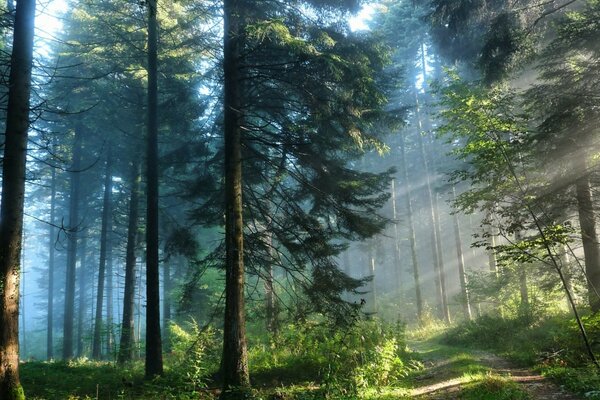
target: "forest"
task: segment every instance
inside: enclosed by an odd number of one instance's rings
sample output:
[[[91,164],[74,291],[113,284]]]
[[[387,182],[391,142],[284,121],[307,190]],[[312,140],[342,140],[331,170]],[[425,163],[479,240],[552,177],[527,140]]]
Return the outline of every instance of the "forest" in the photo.
[[[600,194],[600,0],[6,0],[0,8],[0,400],[169,399],[177,400],[460,399],[467,400],[600,399]]]

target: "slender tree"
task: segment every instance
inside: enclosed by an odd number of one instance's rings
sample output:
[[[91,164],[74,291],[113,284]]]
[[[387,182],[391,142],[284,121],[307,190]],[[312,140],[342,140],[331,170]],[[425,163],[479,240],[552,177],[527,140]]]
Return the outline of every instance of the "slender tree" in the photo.
[[[224,392],[223,398],[235,398],[239,396],[236,392],[245,390],[250,385],[245,324],[244,289],[244,280],[242,189],[242,178],[241,135],[243,120],[241,113],[243,101],[241,95],[241,62],[244,33],[243,21],[245,1],[224,0],[224,25],[223,58],[224,74],[223,78],[224,92],[225,182],[225,238],[226,254],[225,258],[226,278],[224,337],[222,367]]]
[[[102,347],[103,309],[105,290],[106,277],[107,249],[109,245],[108,241],[109,221],[112,217],[111,212],[112,182],[112,159],[111,152],[109,149],[105,165],[103,206],[100,237],[100,251],[98,275],[96,305],[94,323],[94,329],[92,345],[92,358],[99,359],[102,357]]]
[[[458,272],[462,298],[463,311],[465,319],[469,320],[472,319],[471,305],[467,285],[467,278],[465,270],[464,260],[462,244],[460,224],[457,211],[453,215],[453,220],[457,258]],[[456,190],[454,185],[452,188],[452,195],[453,201],[456,201]]]
[[[132,183],[129,206],[129,220],[128,224],[125,267],[125,282],[123,304],[123,314],[118,362],[122,364],[132,359],[133,352],[134,330],[135,283],[136,249],[139,207],[139,197],[141,176],[138,165],[132,165]]]
[[[2,171],[2,188],[0,210],[0,397],[4,400],[21,400],[25,398],[19,379],[19,354],[18,331],[20,255],[22,244],[23,213],[25,190],[25,175],[27,140],[29,125],[29,114],[35,9],[35,0],[21,0],[16,4],[9,84],[8,105]]]
[[[49,241],[48,277],[47,317],[47,359],[50,360],[54,357],[53,333],[54,329],[54,293],[55,271],[55,254],[56,238],[55,221],[56,199],[56,188],[57,184],[56,173],[56,169],[52,167],[51,174],[51,185],[50,208]]]
[[[70,180],[69,213],[69,233],[67,247],[67,258],[65,288],[65,295],[63,333],[63,359],[71,359],[73,356],[73,332],[75,300],[76,263],[78,239],[80,226],[79,215],[80,189],[81,184],[80,179],[83,139],[81,135],[82,128],[79,124],[75,129],[73,156],[71,171],[69,172]]]
[[[150,0],[147,2],[148,14],[148,96],[147,115],[148,119],[147,136],[146,178],[147,182],[146,249],[146,339],[145,372],[146,377],[150,378],[163,373],[162,347],[161,338],[160,317],[159,272],[159,217],[158,144],[158,120],[157,51],[158,40],[157,31],[157,0]]]

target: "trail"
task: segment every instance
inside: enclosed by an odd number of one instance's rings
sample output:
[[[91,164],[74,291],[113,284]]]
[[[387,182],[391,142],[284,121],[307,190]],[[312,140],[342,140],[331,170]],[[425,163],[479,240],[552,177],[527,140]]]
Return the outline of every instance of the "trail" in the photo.
[[[583,398],[570,393],[537,373],[525,368],[516,367],[513,363],[487,352],[457,348],[427,341],[428,342],[410,342],[409,347],[420,354],[426,367],[414,375],[410,398],[421,400],[432,399],[462,399],[466,390],[481,381],[487,376],[503,378],[517,383],[519,388],[528,393],[531,399],[538,400],[583,400]]]

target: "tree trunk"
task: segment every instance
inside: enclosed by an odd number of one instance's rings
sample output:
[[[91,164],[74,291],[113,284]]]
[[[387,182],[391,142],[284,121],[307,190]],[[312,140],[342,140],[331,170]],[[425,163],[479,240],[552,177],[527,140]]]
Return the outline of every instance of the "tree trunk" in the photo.
[[[169,332],[169,323],[171,319],[171,304],[170,299],[172,287],[171,278],[171,265],[169,261],[168,261],[163,264],[163,346],[166,352],[170,352],[170,344],[168,332]]]
[[[269,261],[266,267],[266,275],[264,284],[265,294],[266,322],[267,331],[272,335],[277,334],[278,324],[277,306],[274,288],[274,274],[273,263],[275,250],[273,246],[272,223],[271,217],[268,215],[266,223],[266,230],[267,242],[269,257]]]
[[[0,211],[0,398],[4,400],[20,400],[25,398],[19,379],[19,353],[18,332],[20,255],[22,244],[23,214],[25,187],[27,137],[29,125],[29,100],[30,96],[35,6],[35,0],[20,0],[16,7],[10,72],[7,116],[2,169],[2,187]]]
[[[413,218],[412,197],[412,193],[406,160],[406,155],[404,135],[400,134],[401,166],[403,173],[403,177],[405,184],[406,191],[405,200],[405,205],[407,212],[407,221],[409,232],[409,237],[413,270],[413,274],[415,285],[415,290],[418,322],[422,322],[423,318],[423,301],[421,291],[421,285],[417,252],[415,230]]]
[[[56,197],[56,169],[52,167],[51,176],[51,187],[50,210],[49,241],[48,279],[47,315],[47,359],[50,360],[54,358],[53,347],[54,298],[55,250],[55,219]]]
[[[21,328],[22,336],[20,353],[22,359],[27,353],[27,341],[26,318],[26,306],[25,302],[26,296],[26,291],[25,268],[26,263],[25,256],[25,245],[22,245],[21,254],[21,298],[24,300],[22,306],[20,307],[21,319]],[[26,243],[26,235],[24,230],[22,234],[23,239],[23,243]]]
[[[528,289],[527,276],[526,269],[524,265],[520,265],[518,272],[519,283],[520,297],[520,305],[523,310],[527,310],[529,307],[529,296]],[[515,234],[515,244],[519,244],[522,240],[521,232],[517,231]]]
[[[394,268],[396,280],[396,289],[398,292],[398,298],[401,298],[402,281],[401,274],[401,259],[400,240],[398,228],[398,218],[396,194],[396,182],[393,178],[391,182],[392,206],[393,217],[394,239],[394,246],[393,250],[394,256]]]
[[[138,225],[140,183],[141,179],[139,167],[134,165],[129,207],[129,215],[127,239],[125,269],[125,282],[123,304],[123,316],[121,332],[120,347],[118,361],[121,364],[132,360],[133,350],[134,318],[136,261],[136,245]]]
[[[224,77],[224,107],[225,171],[225,234],[226,256],[225,262],[226,272],[224,335],[222,366],[224,391],[222,398],[240,398],[236,392],[245,392],[250,385],[248,363],[245,322],[244,287],[244,265],[242,191],[242,172],[241,143],[243,117],[241,113],[241,56],[244,27],[242,26],[243,12],[240,2],[232,0],[224,0],[224,51],[223,55]]]
[[[146,295],[147,299],[146,320],[146,338],[145,371],[146,378],[152,378],[163,373],[162,346],[161,339],[160,316],[159,249],[159,221],[158,152],[158,124],[157,50],[158,41],[157,28],[157,0],[149,0],[147,3],[148,9],[148,120],[147,139],[148,143],[146,164],[147,170],[147,206],[146,229]]]
[[[440,261],[438,255],[438,244],[436,224],[436,220],[434,204],[429,165],[428,159],[426,155],[423,137],[423,128],[422,119],[420,113],[420,107],[417,93],[415,89],[416,107],[416,111],[418,126],[417,136],[420,153],[422,160],[424,172],[426,179],[426,205],[429,210],[428,216],[431,233],[431,252],[434,270],[434,279],[436,291],[436,298],[438,305],[438,310],[442,319],[447,320],[446,306],[443,295],[444,291],[442,287],[442,272],[440,266]]]
[[[451,319],[449,309],[448,295],[446,285],[446,272],[444,263],[443,250],[441,239],[441,224],[439,208],[439,194],[435,192],[434,199],[434,224],[436,244],[437,254],[437,259],[439,264],[440,278],[440,283],[442,295],[443,316],[446,323],[450,323]]]
[[[87,237],[85,233],[82,236],[80,256],[79,281],[79,303],[78,310],[77,333],[77,357],[82,357],[84,353],[84,343],[83,339],[84,333],[84,318],[87,307],[86,295],[87,289],[87,280],[86,278],[88,273],[86,252],[87,244]]]
[[[67,257],[64,312],[63,347],[63,359],[67,360],[73,358],[73,334],[75,295],[76,263],[79,225],[80,179],[82,145],[81,128],[77,127],[75,131],[72,170],[70,174],[69,224],[70,231],[67,246]]]
[[[114,312],[113,299],[113,263],[112,240],[112,201],[109,204],[109,210],[108,225],[106,243],[107,248],[106,251],[106,332],[107,336],[106,343],[106,355],[111,359],[114,357],[114,323],[113,316]]]
[[[590,188],[589,175],[586,170],[587,165],[584,157],[579,157],[577,168],[575,169],[583,171],[584,175],[576,181],[576,194],[583,247],[584,251],[585,269],[588,287],[588,297],[591,309],[594,313],[600,311],[600,298],[598,294],[600,290],[600,251],[596,229],[595,220],[595,213],[593,207],[591,190]]]
[[[103,301],[105,292],[107,251],[109,245],[108,240],[110,220],[112,218],[111,211],[112,183],[112,158],[110,149],[109,147],[105,168],[105,175],[103,205],[100,238],[100,248],[98,276],[96,299],[96,305],[94,323],[94,331],[92,347],[92,359],[101,359],[102,355],[102,349],[101,345],[102,341],[103,322],[102,318],[103,312]]]
[[[461,230],[457,212],[456,211],[453,215],[454,230],[457,255],[458,268],[459,278],[463,300],[463,310],[465,319],[470,320],[472,319],[471,307],[467,285],[467,279],[465,271],[464,258],[462,248]],[[456,191],[453,185],[452,191],[453,201],[456,201]]]
[[[368,274],[371,278],[369,285],[369,299],[368,303],[370,303],[370,307],[366,308],[371,310],[368,311],[369,314],[377,314],[377,306],[376,301],[377,301],[375,285],[375,258],[373,248],[374,244],[373,242],[369,244],[368,259]]]

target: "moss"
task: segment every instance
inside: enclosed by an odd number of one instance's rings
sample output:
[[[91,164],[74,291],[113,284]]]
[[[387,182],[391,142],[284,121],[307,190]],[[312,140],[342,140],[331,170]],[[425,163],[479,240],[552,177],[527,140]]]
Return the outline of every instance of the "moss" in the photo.
[[[18,385],[17,385],[11,389],[11,398],[6,400],[25,400],[25,394],[23,388],[19,383]]]

